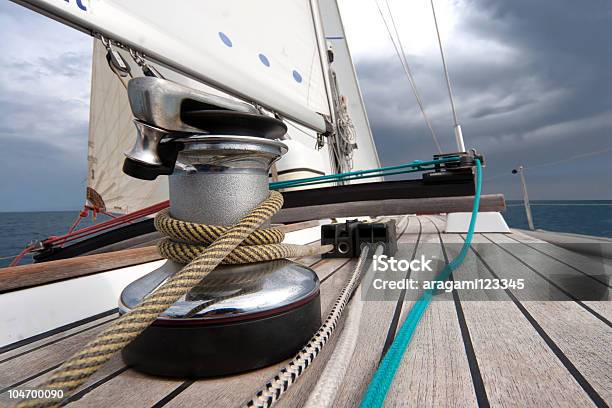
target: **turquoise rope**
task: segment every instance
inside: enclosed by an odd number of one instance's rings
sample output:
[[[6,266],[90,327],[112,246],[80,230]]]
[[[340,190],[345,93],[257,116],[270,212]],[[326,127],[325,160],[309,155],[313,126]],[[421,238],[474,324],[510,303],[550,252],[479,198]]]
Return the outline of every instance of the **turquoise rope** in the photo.
[[[380,364],[372,379],[360,404],[360,408],[375,408],[382,407],[389,389],[405,352],[420,321],[433,297],[433,290],[428,290],[415,302],[392,344]],[[476,166],[476,189],[468,232],[464,243],[459,254],[449,263],[436,278],[436,280],[446,280],[454,269],[460,266],[464,260],[472,241],[478,212],[481,193],[482,175],[481,161],[475,158]]]
[[[409,163],[398,165],[381,167],[376,169],[360,170],[342,173],[292,180],[273,182],[269,184],[269,188],[273,190],[298,186],[328,183],[338,181],[347,181],[366,178],[409,173],[434,169],[436,165],[451,162],[455,162],[460,160],[460,156],[452,156],[444,158],[428,161],[421,161],[417,160]]]

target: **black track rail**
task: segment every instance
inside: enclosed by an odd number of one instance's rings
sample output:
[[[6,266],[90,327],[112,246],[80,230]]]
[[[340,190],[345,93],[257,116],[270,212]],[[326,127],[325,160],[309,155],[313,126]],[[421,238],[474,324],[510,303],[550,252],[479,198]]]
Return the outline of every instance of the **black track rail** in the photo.
[[[153,219],[146,219],[141,221],[132,223],[79,241],[63,247],[55,247],[48,251],[42,252],[34,256],[35,262],[43,262],[70,258],[82,255],[95,250],[133,238],[147,234],[152,233],[156,231],[153,223]]]
[[[457,178],[443,182],[432,183],[426,182],[420,179],[353,184],[339,186],[315,188],[311,189],[283,192],[284,208],[289,208],[342,203],[357,201],[375,201],[389,199],[405,199],[471,196],[475,194],[474,178],[462,176]]]

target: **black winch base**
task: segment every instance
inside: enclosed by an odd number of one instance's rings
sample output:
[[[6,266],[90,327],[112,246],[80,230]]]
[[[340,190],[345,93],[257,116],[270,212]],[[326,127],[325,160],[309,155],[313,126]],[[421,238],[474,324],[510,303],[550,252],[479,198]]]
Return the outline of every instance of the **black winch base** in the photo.
[[[204,325],[198,325],[194,322],[182,325],[155,324],[149,327],[121,351],[125,364],[139,371],[158,376],[188,378],[198,378],[228,375],[261,368],[293,357],[309,340],[321,325],[320,297],[318,292],[312,299],[296,308],[274,315],[256,319],[212,325],[208,322]]]

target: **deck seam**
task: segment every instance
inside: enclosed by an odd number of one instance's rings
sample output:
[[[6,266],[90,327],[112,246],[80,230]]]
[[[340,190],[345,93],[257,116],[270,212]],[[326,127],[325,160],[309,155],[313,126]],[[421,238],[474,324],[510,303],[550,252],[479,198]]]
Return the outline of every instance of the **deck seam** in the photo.
[[[504,248],[500,245],[492,240],[484,234],[480,234],[492,243],[510,255],[533,272],[549,283],[571,299],[609,327],[612,327],[612,323],[603,316],[598,313],[585,304],[575,296],[559,286],[554,282],[539,272],[534,268],[521,259],[511,252]]]
[[[320,284],[322,284],[331,277],[337,272],[343,268],[349,263],[353,260],[350,258],[349,258],[337,268],[320,280]]]
[[[0,348],[0,355],[8,352],[46,338],[91,322],[111,315],[118,312],[118,307],[110,310],[67,324],[50,330],[7,345]],[[9,360],[4,360],[0,362],[8,361]],[[77,334],[75,333],[71,335]]]
[[[536,331],[545,343],[583,390],[598,408],[606,408],[608,405],[571,361],[540,325],[537,321],[514,295],[509,289],[503,289],[519,310]],[[499,279],[499,276],[495,273],[491,267],[477,251],[472,245],[470,248],[494,278]]]
[[[119,369],[111,373],[97,381],[74,394],[70,396],[62,402],[60,406],[64,406],[79,400],[90,392],[119,375],[130,367],[124,366]]]
[[[507,237],[540,253],[541,254],[546,256],[584,275],[609,288],[612,288],[612,285],[606,283],[600,280],[593,276],[588,274],[580,269],[555,257],[555,256],[551,255],[536,248],[528,243],[520,241],[508,234]],[[549,244],[552,245],[554,244]]]
[[[480,369],[467,323],[465,316],[457,290],[453,288],[452,293],[455,309],[465,351],[471,376],[477,403],[479,408],[489,408],[490,404]],[[439,229],[437,225],[427,217],[426,217],[434,226],[437,232],[446,266],[449,264],[449,258]],[[448,280],[455,280],[452,271]]]
[[[3,360],[0,360],[0,364],[4,363],[19,357],[26,355],[30,353],[51,345],[79,334],[81,334],[87,331],[101,326],[111,322],[119,318],[115,316],[115,318],[104,321],[97,324],[57,339],[25,351],[14,355]]]
[[[379,365],[382,360],[393,342],[398,327],[402,309],[405,298],[406,293],[406,289],[403,289],[400,294],[394,312],[392,319],[389,326],[383,347],[381,353],[379,360]],[[414,258],[419,245],[422,232],[422,224],[419,217],[411,217],[408,219],[416,218],[419,224],[419,230],[417,238],[412,255],[412,258]],[[410,278],[411,268],[408,268],[405,278],[406,280]]]
[[[2,394],[10,390],[20,386],[24,384],[53,370],[59,367],[62,363],[60,363],[39,372],[31,376],[21,380],[6,387],[2,389],[0,389],[0,394]]]
[[[168,394],[163,398],[153,405],[152,404],[151,408],[160,408],[164,406],[194,383],[194,379],[185,381],[178,387]]]

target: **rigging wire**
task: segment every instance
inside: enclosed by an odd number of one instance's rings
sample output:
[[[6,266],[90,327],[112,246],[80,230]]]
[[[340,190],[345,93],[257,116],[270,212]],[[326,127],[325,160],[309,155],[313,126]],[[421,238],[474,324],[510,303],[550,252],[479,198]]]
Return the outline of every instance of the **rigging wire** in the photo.
[[[396,53],[410,84],[421,113],[431,134],[433,140],[439,153],[443,153],[430,120],[425,110],[423,102],[419,93],[411,70],[408,64],[403,45],[400,39],[396,24],[388,2],[388,0],[385,0],[386,5],[391,21],[396,38],[392,34],[391,29],[386,19],[378,1],[376,0],[375,2],[386,29],[391,40]]]
[[[604,153],[612,152],[612,147],[596,151],[584,153],[572,156],[568,158],[534,165],[528,167],[530,169],[549,166],[553,165],[560,164],[582,158]]]
[[[576,206],[580,207],[585,206],[589,207],[594,206],[598,207],[605,206],[612,206],[612,203],[555,203],[534,203],[533,201],[529,203],[531,207],[536,206],[557,206],[568,207],[566,206],[572,207]],[[506,204],[506,207],[524,207],[523,203],[519,204]],[[517,200],[508,200],[511,201],[519,201]]]
[[[0,257],[0,260],[14,259],[15,257],[19,255],[20,254],[16,254],[14,255],[8,256],[4,256]]]
[[[456,127],[459,125],[454,100],[452,89],[447,66],[444,53],[440,34],[433,0],[430,0],[434,23],[438,42],[444,73],[450,101],[453,118],[454,126]]]
[[[527,169],[532,169],[550,166],[558,164],[561,164],[575,160],[606,153],[612,152],[612,146],[604,149],[580,154],[568,157],[568,158],[538,164],[532,165],[525,165],[524,168]],[[507,173],[499,174],[486,179],[485,182],[497,179],[503,177],[510,176],[513,174]]]

